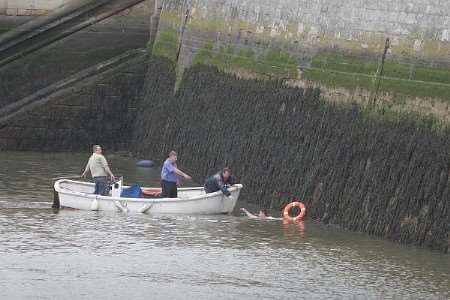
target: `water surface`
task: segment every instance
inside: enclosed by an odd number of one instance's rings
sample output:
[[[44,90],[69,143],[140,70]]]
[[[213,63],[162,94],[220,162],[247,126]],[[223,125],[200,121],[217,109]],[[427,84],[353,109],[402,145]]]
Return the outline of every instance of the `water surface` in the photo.
[[[450,256],[435,252],[397,244],[313,223],[308,221],[294,225],[276,221],[264,222],[247,219],[241,216],[160,216],[68,210],[51,210],[52,193],[51,177],[80,174],[89,154],[53,154],[0,152],[0,299],[272,299],[450,299]],[[159,169],[136,169],[133,160],[109,156],[114,172],[125,176],[126,181],[148,186],[157,185]]]

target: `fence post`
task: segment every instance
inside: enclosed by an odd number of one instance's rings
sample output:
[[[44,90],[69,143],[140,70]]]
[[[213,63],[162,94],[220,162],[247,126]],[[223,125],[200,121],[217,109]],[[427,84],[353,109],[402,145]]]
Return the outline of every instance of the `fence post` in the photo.
[[[376,104],[378,92],[381,84],[382,76],[383,78],[384,65],[387,54],[387,52],[390,46],[390,42],[389,38],[386,38],[384,51],[382,57],[381,61],[378,66],[377,71],[375,75],[374,82],[374,89],[373,96],[370,102],[374,105]]]

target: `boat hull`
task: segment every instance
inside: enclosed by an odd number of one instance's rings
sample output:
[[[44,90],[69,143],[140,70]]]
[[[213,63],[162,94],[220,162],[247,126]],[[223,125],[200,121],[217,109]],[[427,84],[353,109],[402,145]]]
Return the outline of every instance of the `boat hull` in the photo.
[[[238,184],[233,186],[229,189],[231,193],[232,197],[227,197],[221,192],[206,194],[203,188],[199,187],[193,188],[182,188],[178,189],[179,198],[122,198],[118,197],[94,195],[94,184],[85,182],[62,179],[55,182],[54,188],[58,194],[61,207],[65,207],[83,210],[118,211],[127,212],[136,212],[156,214],[223,214],[232,212],[239,196],[242,185]]]

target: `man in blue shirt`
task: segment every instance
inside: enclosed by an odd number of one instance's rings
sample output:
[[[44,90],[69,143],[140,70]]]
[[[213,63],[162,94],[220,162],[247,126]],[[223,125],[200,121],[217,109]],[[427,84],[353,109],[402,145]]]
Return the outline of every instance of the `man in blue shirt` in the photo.
[[[177,158],[177,154],[175,151],[171,151],[168,158],[164,162],[161,173],[161,177],[162,197],[165,198],[177,198],[177,192],[178,176],[184,177],[184,178],[189,180],[193,178],[190,176],[178,169],[176,164]]]

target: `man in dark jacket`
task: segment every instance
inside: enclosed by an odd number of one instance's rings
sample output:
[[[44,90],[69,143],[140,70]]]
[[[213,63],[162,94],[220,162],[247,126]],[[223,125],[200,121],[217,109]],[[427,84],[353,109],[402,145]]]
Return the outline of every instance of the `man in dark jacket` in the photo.
[[[233,177],[229,168],[224,168],[223,170],[212,176],[208,178],[207,179],[204,186],[206,193],[212,193],[220,190],[224,193],[223,194],[227,196],[231,196],[231,194],[228,190],[228,187],[236,183],[234,178]]]

